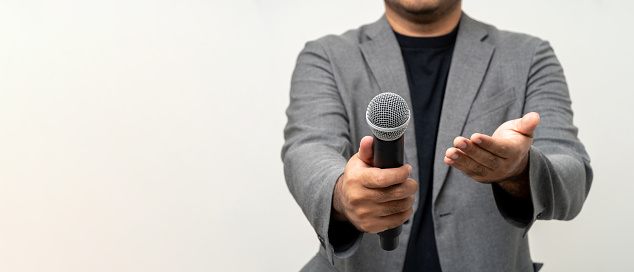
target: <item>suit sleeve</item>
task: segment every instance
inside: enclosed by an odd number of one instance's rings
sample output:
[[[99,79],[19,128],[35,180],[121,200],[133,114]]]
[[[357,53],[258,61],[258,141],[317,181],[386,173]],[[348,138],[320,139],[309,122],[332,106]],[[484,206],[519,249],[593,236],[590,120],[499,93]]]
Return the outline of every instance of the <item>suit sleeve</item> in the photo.
[[[329,261],[333,263],[333,256],[342,258],[351,255],[358,247],[363,234],[348,223],[330,222],[333,192],[337,180],[343,174],[345,166],[353,151],[353,145],[350,140],[349,123],[344,104],[339,93],[329,58],[318,42],[308,42],[299,56],[292,76],[289,107],[286,112],[288,119],[284,132],[285,142],[282,149],[282,157],[286,182],[291,193],[314,229],[322,246],[327,252]]]
[[[531,196],[530,203],[515,203],[502,193],[500,189],[493,186],[494,193],[498,207],[501,213],[509,223],[525,229],[525,235],[537,219],[546,220],[554,219],[561,220],[571,220],[579,213],[588,194],[592,182],[593,174],[590,165],[590,159],[583,145],[577,137],[577,129],[573,124],[573,116],[570,97],[562,68],[549,44],[543,40],[536,48],[527,79],[525,103],[523,113],[536,112],[540,114],[540,123],[537,128],[534,136],[534,140],[529,152],[529,173]]]

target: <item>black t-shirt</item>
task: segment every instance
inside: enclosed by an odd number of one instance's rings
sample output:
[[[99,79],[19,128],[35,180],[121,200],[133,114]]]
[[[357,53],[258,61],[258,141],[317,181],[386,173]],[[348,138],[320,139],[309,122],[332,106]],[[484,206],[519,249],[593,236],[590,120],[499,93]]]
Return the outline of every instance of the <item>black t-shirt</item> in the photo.
[[[412,225],[403,271],[441,271],[436,244],[433,224],[432,203],[433,168],[437,134],[444,94],[458,28],[456,27],[451,33],[437,37],[413,37],[405,36],[395,32],[396,37],[400,45],[409,84],[415,126],[419,175],[418,179],[420,196],[417,210]]]

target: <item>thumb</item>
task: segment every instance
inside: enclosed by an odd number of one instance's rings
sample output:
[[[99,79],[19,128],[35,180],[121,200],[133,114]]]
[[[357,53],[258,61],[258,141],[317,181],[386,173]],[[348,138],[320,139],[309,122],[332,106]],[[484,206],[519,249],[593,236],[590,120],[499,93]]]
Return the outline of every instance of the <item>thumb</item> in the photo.
[[[369,165],[373,165],[373,137],[369,136],[366,136],[361,140],[358,155],[359,159],[360,159]]]
[[[540,117],[538,113],[534,112],[530,112],[522,117],[521,119],[516,122],[515,123],[515,130],[520,133],[532,138],[534,135],[535,130],[540,121]]]

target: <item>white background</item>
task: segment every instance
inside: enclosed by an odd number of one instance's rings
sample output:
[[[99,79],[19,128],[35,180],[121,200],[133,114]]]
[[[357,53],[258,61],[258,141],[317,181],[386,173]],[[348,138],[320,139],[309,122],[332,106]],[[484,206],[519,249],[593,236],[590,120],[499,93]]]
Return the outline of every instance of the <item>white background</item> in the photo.
[[[5,1],[0,1],[0,271],[297,271],[319,249],[316,236],[285,186],[280,155],[290,79],[296,56],[306,41],[376,21],[383,13],[382,1],[343,0],[159,1],[125,0],[95,1]],[[465,0],[464,10],[473,17],[505,29],[528,33],[550,40],[566,72],[581,138],[593,160],[594,183],[582,213],[572,222],[538,221],[530,233],[532,259],[547,263],[543,271],[633,271],[634,213],[632,166],[632,108],[633,18],[634,2],[625,0],[568,0],[552,1]]]

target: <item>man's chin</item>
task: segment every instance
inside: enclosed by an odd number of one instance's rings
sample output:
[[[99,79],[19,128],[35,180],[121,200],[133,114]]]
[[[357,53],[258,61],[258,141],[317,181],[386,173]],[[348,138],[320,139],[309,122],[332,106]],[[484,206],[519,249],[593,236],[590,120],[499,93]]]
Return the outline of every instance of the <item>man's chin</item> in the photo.
[[[414,15],[431,15],[437,12],[438,11],[438,7],[423,7],[413,8],[403,7],[403,10],[408,13]]]
[[[439,6],[435,5],[409,5],[396,2],[388,3],[388,5],[395,11],[405,17],[409,17],[411,19],[424,20],[435,17],[439,10]]]
[[[423,23],[423,24],[432,22],[437,20],[439,16],[438,12],[439,13],[437,8],[423,8],[419,9],[403,9],[402,12],[405,13],[403,16],[409,18],[409,20],[418,22],[419,23]]]

